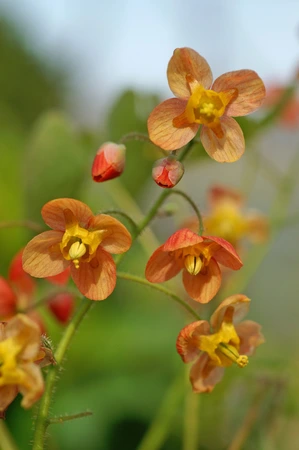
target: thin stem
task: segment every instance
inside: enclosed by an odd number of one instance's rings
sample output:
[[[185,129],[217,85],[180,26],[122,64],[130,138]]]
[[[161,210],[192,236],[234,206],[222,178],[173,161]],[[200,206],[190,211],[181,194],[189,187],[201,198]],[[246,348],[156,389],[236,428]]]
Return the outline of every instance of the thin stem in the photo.
[[[139,141],[152,143],[154,145],[150,139],[149,136],[143,133],[137,132],[130,132],[121,137],[119,141],[119,144],[123,144],[129,141]]]
[[[138,227],[138,226],[136,223],[128,214],[123,211],[116,209],[108,209],[110,210],[105,210],[100,213],[107,214],[114,214],[123,216],[131,225],[134,231],[136,231]]]
[[[176,189],[172,189],[170,194],[174,194],[182,196],[192,207],[198,219],[199,223],[199,235],[202,235],[204,230],[204,227],[202,217],[198,208],[194,201],[185,193],[182,191]]]
[[[0,450],[18,450],[18,448],[15,443],[3,419],[0,419]]]
[[[30,220],[9,220],[11,221],[6,221],[0,222],[0,229],[22,227],[30,229],[37,232],[41,232],[44,231],[44,227],[41,225],[37,223]]]
[[[49,425],[54,424],[60,424],[65,422],[68,421],[80,418],[85,418],[83,417],[91,416],[93,413],[89,411],[84,412],[78,413],[77,414],[61,416],[53,417],[48,420],[48,423]]]
[[[165,294],[171,298],[182,306],[191,314],[198,320],[201,320],[200,317],[192,307],[187,303],[171,291],[164,287],[156,284],[154,284],[143,278],[138,276],[122,272],[118,272],[117,276],[121,279],[127,280],[139,283]]]

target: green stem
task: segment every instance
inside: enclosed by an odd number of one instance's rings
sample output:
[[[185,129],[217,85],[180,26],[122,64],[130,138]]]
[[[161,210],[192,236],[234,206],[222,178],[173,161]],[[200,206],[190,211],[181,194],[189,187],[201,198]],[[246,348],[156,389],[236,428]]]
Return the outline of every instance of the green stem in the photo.
[[[110,209],[102,212],[100,213],[107,214],[115,214],[123,216],[131,225],[134,231],[136,231],[138,227],[136,223],[128,214],[123,211],[116,209]]]
[[[148,142],[154,145],[147,134],[142,133],[138,132],[130,132],[121,137],[120,141],[119,139],[119,144],[123,144],[129,141],[139,141]]]
[[[60,424],[65,422],[68,421],[80,418],[85,418],[83,417],[91,416],[93,413],[89,411],[85,411],[87,412],[83,412],[71,415],[67,415],[63,416],[53,417],[48,420],[49,425],[54,424]]]
[[[132,281],[146,286],[165,294],[171,298],[182,306],[191,314],[197,319],[195,320],[201,320],[200,316],[199,316],[193,308],[187,303],[171,291],[164,287],[156,284],[154,284],[143,278],[138,276],[122,272],[118,272],[117,276],[121,279]]]
[[[202,235],[204,230],[204,227],[202,217],[198,208],[194,201],[185,193],[182,191],[176,189],[172,189],[170,194],[174,194],[182,196],[192,207],[194,211],[195,212],[199,222],[199,235]]]
[[[15,443],[3,419],[0,419],[0,450],[18,450],[18,448]]]

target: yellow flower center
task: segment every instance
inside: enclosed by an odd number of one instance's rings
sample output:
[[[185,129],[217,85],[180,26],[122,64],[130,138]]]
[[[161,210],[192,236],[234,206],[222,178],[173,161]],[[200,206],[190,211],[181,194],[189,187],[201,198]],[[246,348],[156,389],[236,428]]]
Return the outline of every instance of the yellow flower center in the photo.
[[[234,326],[232,322],[233,312],[233,308],[229,307],[226,311],[223,321],[219,330],[213,334],[200,336],[198,345],[199,349],[207,353],[211,359],[216,365],[225,367],[235,363],[242,368],[248,364],[248,357],[245,355],[240,355],[239,353],[240,339],[237,334]]]
[[[187,255],[184,260],[185,267],[188,272],[192,275],[197,275],[200,271],[203,265],[203,262],[199,256]]]
[[[204,272],[207,265],[208,265],[211,258],[216,247],[218,248],[218,245],[211,241],[212,242],[205,242],[203,245],[202,243],[187,247],[177,250],[174,253],[175,258],[181,263],[182,267],[186,269],[191,275],[196,275],[201,272]]]
[[[12,337],[1,342],[0,343],[0,387],[5,385],[12,384],[24,384],[25,375],[23,371],[18,367],[17,362],[17,357],[20,352],[22,348]]]
[[[80,227],[78,221],[70,210],[66,209],[64,212],[66,226],[66,230],[60,244],[60,249],[65,259],[73,261],[74,265],[78,269],[81,261],[88,262],[94,258],[97,250],[102,241],[106,231],[104,230],[98,230],[90,231],[84,228]]]

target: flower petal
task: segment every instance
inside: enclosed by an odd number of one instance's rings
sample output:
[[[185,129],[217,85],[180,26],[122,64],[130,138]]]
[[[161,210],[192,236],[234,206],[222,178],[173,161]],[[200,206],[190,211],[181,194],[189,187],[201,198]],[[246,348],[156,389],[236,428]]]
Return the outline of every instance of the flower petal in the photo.
[[[234,270],[240,269],[243,265],[243,264],[231,243],[222,238],[217,237],[213,236],[205,236],[205,239],[208,239],[218,244],[219,248],[214,252],[213,251],[213,256],[217,262],[221,264]]]
[[[212,73],[210,67],[204,58],[191,48],[184,47],[175,49],[172,57],[169,62],[167,70],[167,75],[169,86],[176,97],[187,99],[191,95],[188,78],[196,81],[206,89],[210,88],[212,81]]]
[[[236,88],[238,92],[237,98],[230,103],[224,113],[230,116],[243,116],[252,112],[259,108],[261,106],[266,95],[265,87],[263,82],[256,72],[249,70],[240,70],[226,73],[217,78],[213,84],[212,89],[217,92],[221,92],[230,89]]]
[[[210,207],[213,208],[217,207],[220,203],[229,202],[233,204],[240,209],[244,202],[244,197],[239,191],[223,185],[213,185],[209,190],[207,195],[208,197],[208,202]]]
[[[148,119],[148,130],[151,141],[158,146],[165,150],[175,150],[180,148],[192,140],[198,130],[199,126],[198,124],[190,124],[189,126],[179,127],[174,126],[173,121],[174,119],[184,113],[187,103],[188,102],[180,99],[173,98],[165,101],[158,105],[151,113]]]
[[[68,209],[71,211],[78,221],[80,226],[85,227],[86,225],[93,215],[92,211],[87,205],[80,201],[74,199],[68,198],[63,198],[59,199],[56,199],[49,202],[44,205],[41,212],[43,219],[47,225],[54,230],[65,231],[65,223],[64,210]]]
[[[176,259],[171,255],[167,252],[163,250],[163,245],[156,250],[150,258],[146,266],[145,272],[145,276],[147,280],[153,283],[160,283],[169,280],[175,276],[181,271],[182,267]]]
[[[55,285],[62,286],[66,285],[68,283],[70,276],[70,267],[67,267],[64,271],[54,276],[48,277],[47,276],[47,281]]]
[[[233,323],[239,322],[248,312],[250,303],[250,299],[246,296],[241,294],[237,294],[227,298],[223,301],[220,304],[211,317],[210,321],[211,325],[214,330],[218,330],[221,325],[227,309],[233,307],[234,311],[233,312]]]
[[[270,230],[269,220],[267,218],[260,214],[252,212],[247,217],[246,223],[247,227],[247,232],[252,241],[256,243],[260,243],[265,241],[269,238]]]
[[[5,318],[14,315],[14,314],[16,310],[17,302],[17,298],[14,292],[9,284],[5,278],[0,276],[0,316],[1,318]]]
[[[236,161],[241,157],[245,150],[245,142],[242,130],[236,121],[230,117],[226,116],[222,116],[220,120],[221,127],[224,134],[222,138],[217,137],[215,133],[210,128],[203,126],[201,130],[200,137],[204,148],[211,158],[219,162],[232,162]]]
[[[92,300],[104,300],[111,294],[115,287],[116,283],[116,268],[115,263],[110,254],[103,249],[99,247],[96,254],[96,257],[88,263],[80,262],[80,266],[77,270],[73,264],[71,266],[71,274],[74,281],[80,292],[86,297]]]
[[[258,346],[265,342],[264,336],[261,332],[261,325],[253,321],[248,320],[244,321],[236,326],[236,331],[240,339],[240,345],[239,354],[252,355]]]
[[[195,362],[190,371],[190,379],[193,389],[193,391],[197,393],[210,392],[214,389],[215,385],[220,382],[223,376],[224,372],[224,368],[216,366],[212,363],[209,357],[206,353],[203,353],[196,362]]]
[[[131,235],[125,226],[121,222],[114,218],[108,215],[102,214],[93,217],[90,221],[88,225],[88,230],[106,230],[101,246],[109,253],[117,254],[125,252],[130,248],[132,241]]]
[[[14,385],[5,385],[0,387],[0,419],[4,418],[4,413],[7,408],[12,402],[14,400],[18,393],[17,387]]]
[[[18,389],[23,396],[23,399],[20,405],[25,408],[29,408],[40,398],[43,393],[44,389],[44,383],[42,375],[39,366],[33,363],[22,364],[22,371],[26,373],[26,377],[23,384],[18,385]]]
[[[187,247],[201,243],[204,240],[202,236],[200,236],[189,229],[188,228],[184,228],[179,230],[169,237],[167,241],[165,242],[164,247],[164,251],[173,251],[178,249]]]
[[[26,272],[33,276],[40,278],[56,275],[64,271],[69,266],[70,262],[64,259],[58,244],[61,242],[63,234],[59,231],[46,231],[36,236],[28,243],[23,252],[23,267]]]
[[[23,249],[16,254],[11,262],[8,273],[8,277],[12,284],[18,296],[24,296],[24,293],[28,297],[28,301],[32,297],[36,286],[35,280],[28,275],[24,270],[22,264],[22,259]]]
[[[180,332],[177,339],[176,346],[178,352],[182,358],[182,360],[186,363],[193,361],[200,353],[201,351],[198,346],[199,340],[198,341],[199,336],[204,335],[210,334],[210,326],[208,322],[203,320],[201,320],[192,323],[184,327]]]
[[[192,275],[184,269],[183,276],[183,283],[187,292],[192,299],[201,303],[208,303],[215,296],[219,289],[221,284],[221,271],[216,261],[212,257],[206,269],[205,273],[200,272],[196,275]]]
[[[31,319],[27,316],[23,314],[17,314],[14,318],[9,321],[6,326],[5,331],[6,338],[12,338],[20,348],[19,357],[25,360],[30,360],[34,359],[37,354],[39,350],[40,344],[40,338],[41,334],[38,325]]]

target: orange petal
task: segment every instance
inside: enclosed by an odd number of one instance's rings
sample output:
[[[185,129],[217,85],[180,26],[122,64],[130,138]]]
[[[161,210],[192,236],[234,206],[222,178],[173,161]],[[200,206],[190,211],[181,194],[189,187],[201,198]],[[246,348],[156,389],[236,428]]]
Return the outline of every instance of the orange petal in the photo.
[[[183,127],[178,127],[174,126],[173,120],[184,113],[188,101],[173,98],[165,101],[160,104],[153,110],[148,119],[148,130],[151,141],[158,146],[165,150],[175,150],[180,148],[192,140],[198,130],[199,126],[198,124],[189,124],[189,126]]]
[[[209,189],[208,194],[208,202],[211,208],[214,208],[221,203],[225,202],[229,202],[235,204],[237,208],[240,208],[244,202],[244,197],[239,191],[223,185],[214,185]]]
[[[88,230],[106,230],[101,246],[109,253],[117,254],[122,253],[126,251],[130,248],[132,241],[131,235],[125,226],[120,222],[116,219],[108,215],[101,214],[93,217],[90,221],[88,225]]]
[[[59,285],[63,286],[67,284],[69,280],[70,276],[70,265],[67,269],[57,275],[49,277],[47,277],[47,281],[55,285]]]
[[[176,97],[187,99],[191,94],[188,79],[192,79],[195,80],[206,89],[210,88],[212,81],[212,72],[206,60],[193,49],[185,47],[185,48],[176,48],[169,62],[167,70],[167,74],[169,86]]]
[[[235,323],[240,321],[248,312],[250,303],[250,299],[246,296],[241,294],[237,294],[227,298],[223,301],[220,304],[211,317],[210,321],[211,325],[214,330],[218,330],[222,323],[227,309],[233,307],[233,322]]]
[[[168,280],[172,278],[178,274],[182,268],[182,267],[176,259],[167,252],[163,251],[163,245],[156,250],[150,258],[146,266],[145,272],[145,276],[147,280],[153,283],[160,283]]]
[[[23,399],[20,405],[25,408],[29,408],[40,398],[43,393],[44,389],[44,383],[39,366],[33,363],[31,364],[22,365],[22,369],[26,374],[26,378],[23,385],[18,385],[19,392],[23,395]]]
[[[65,221],[64,210],[69,209],[78,221],[80,226],[85,227],[89,220],[92,218],[93,214],[91,210],[87,205],[80,201],[74,199],[66,198],[62,198],[60,199],[56,199],[49,202],[44,205],[41,212],[43,219],[47,225],[54,230],[65,231]]]
[[[199,348],[199,337],[204,334],[205,335],[210,334],[210,326],[208,322],[203,320],[199,320],[201,321],[194,322],[186,326],[181,330],[177,339],[176,346],[178,352],[182,358],[182,360],[186,363],[193,361],[200,353],[201,351]]]
[[[58,244],[61,242],[63,234],[59,231],[47,231],[38,235],[28,243],[23,252],[23,268],[29,274],[38,278],[43,278],[55,275],[64,271],[69,266],[70,262],[64,259]]]
[[[216,261],[212,257],[210,261],[206,268],[205,273],[200,272],[196,275],[192,275],[184,269],[183,274],[183,282],[186,290],[189,295],[192,299],[201,303],[208,303],[215,296],[219,289],[221,284],[221,272],[219,267]]]
[[[18,393],[17,387],[14,385],[6,385],[0,387],[0,420],[4,417],[4,413],[7,408],[12,402],[14,400]]]
[[[217,261],[219,263],[234,270],[239,270],[243,265],[243,264],[231,243],[222,238],[217,237],[213,236],[205,236],[205,239],[211,240],[219,245],[218,249],[213,252],[213,256]]]
[[[88,263],[81,262],[77,270],[73,264],[71,266],[71,274],[74,281],[80,292],[89,299],[94,300],[104,300],[111,294],[115,287],[116,283],[116,268],[115,263],[111,255],[101,248],[98,248],[95,258]]]
[[[165,252],[166,251],[173,251],[182,248],[187,247],[201,243],[204,240],[202,236],[200,236],[194,232],[187,228],[184,228],[179,230],[169,237],[167,241],[165,243],[163,247]]]
[[[212,363],[209,357],[205,352],[199,358],[194,364],[191,369],[190,374],[190,379],[193,389],[193,391],[197,393],[210,392],[214,389],[215,385],[220,382],[223,376],[224,372],[224,368],[216,366]]]
[[[265,217],[260,214],[256,213],[251,213],[251,214],[247,216],[247,231],[249,236],[252,240],[253,242],[258,243],[266,241],[269,238],[270,230],[269,220]]]
[[[6,338],[12,338],[20,348],[19,357],[25,360],[30,360],[34,359],[37,354],[39,350],[40,344],[40,338],[41,334],[38,325],[31,319],[27,316],[23,314],[18,314],[6,324],[5,332]]]
[[[240,339],[240,345],[239,354],[252,355],[258,346],[265,342],[264,336],[261,332],[261,325],[253,321],[248,320],[244,321],[236,326],[236,331]]]
[[[245,142],[242,130],[236,121],[230,117],[226,116],[221,116],[220,122],[224,135],[222,138],[218,138],[214,132],[210,128],[203,126],[201,130],[200,137],[204,148],[211,158],[219,162],[232,162],[236,161],[241,157],[245,150]]]
[[[213,84],[212,89],[217,92],[221,92],[230,89],[236,88],[238,92],[236,99],[231,102],[226,109],[225,114],[232,116],[243,116],[252,112],[259,108],[265,98],[266,92],[264,84],[260,77],[253,70],[240,70],[226,73],[217,78]]]

